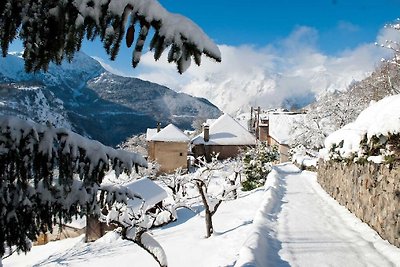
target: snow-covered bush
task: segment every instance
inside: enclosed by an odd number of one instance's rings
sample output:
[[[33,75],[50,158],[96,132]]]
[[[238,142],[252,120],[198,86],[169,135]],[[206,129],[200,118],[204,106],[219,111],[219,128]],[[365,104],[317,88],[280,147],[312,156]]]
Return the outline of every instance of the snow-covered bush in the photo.
[[[305,169],[314,171],[316,169],[317,165],[318,157],[318,153],[305,147],[301,145],[295,147],[290,149],[290,155],[291,153],[292,162],[296,164],[301,168],[299,169]]]
[[[116,202],[126,203],[128,199],[136,198],[133,194],[123,186],[103,186],[102,181],[106,171],[113,169],[117,176],[123,172],[130,173],[133,167],[147,166],[145,159],[141,155],[107,147],[96,141],[90,140],[68,130],[41,125],[19,119],[15,117],[0,116],[0,256],[4,255],[6,247],[13,247],[18,251],[27,252],[30,248],[28,240],[36,240],[38,234],[42,232],[51,231],[54,224],[61,221],[68,222],[75,216],[92,214],[97,216],[102,208],[110,206]]]
[[[247,177],[242,183],[243,190],[248,191],[264,185],[266,177],[271,170],[272,163],[279,159],[279,154],[276,147],[269,147],[266,142],[260,142],[253,148],[251,148],[244,152],[242,159],[243,163],[243,174]]]
[[[394,95],[372,104],[366,109],[362,111],[356,120],[328,136],[325,141],[325,148],[320,151],[325,160],[330,160],[350,162],[364,162],[369,161],[377,163],[391,163],[399,158],[400,147],[399,143],[400,127],[400,95]]]

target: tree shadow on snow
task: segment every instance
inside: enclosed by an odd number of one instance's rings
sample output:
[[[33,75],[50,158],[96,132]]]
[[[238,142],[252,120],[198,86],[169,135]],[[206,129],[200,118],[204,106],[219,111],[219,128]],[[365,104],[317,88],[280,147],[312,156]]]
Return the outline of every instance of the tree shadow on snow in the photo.
[[[133,246],[137,245],[130,241],[119,241],[123,244],[119,243],[117,246],[115,243],[95,243],[97,242],[89,243],[83,243],[83,240],[81,243],[77,243],[76,245],[69,249],[52,255],[47,258],[36,264],[32,265],[34,267],[38,267],[52,265],[64,265],[68,266],[72,262],[75,264],[80,263],[84,264],[87,260],[89,255],[92,257],[106,257],[112,255],[114,255],[120,251],[122,247]]]
[[[237,226],[230,229],[226,230],[222,232],[220,232],[214,231],[213,235],[223,235],[233,231],[239,228],[253,223],[253,220],[247,220],[249,221],[244,221],[242,224],[238,225]]]
[[[160,228],[162,229],[166,229],[174,227],[182,224],[201,213],[204,209],[205,208],[201,205],[199,205],[197,206],[191,207],[191,209],[183,207],[180,207],[177,211],[176,210],[178,219]]]

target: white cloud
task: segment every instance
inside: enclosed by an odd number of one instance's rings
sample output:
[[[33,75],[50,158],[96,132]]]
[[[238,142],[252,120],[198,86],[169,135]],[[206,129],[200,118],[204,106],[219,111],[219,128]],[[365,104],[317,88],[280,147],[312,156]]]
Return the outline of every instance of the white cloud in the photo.
[[[219,45],[222,55],[222,63],[216,63],[204,57],[201,67],[193,65],[182,75],[178,74],[174,65],[168,64],[165,55],[157,62],[154,61],[152,52],[144,54],[141,60],[141,73],[136,77],[165,85],[177,91],[182,91],[197,96],[207,98],[225,112],[234,113],[240,111],[246,111],[250,105],[259,105],[263,107],[276,107],[292,99],[305,103],[312,100],[313,96],[326,91],[343,90],[354,80],[361,80],[369,73],[375,69],[381,57],[388,55],[386,50],[371,44],[365,44],[351,50],[347,50],[336,56],[325,55],[317,49],[318,33],[315,29],[308,27],[297,27],[288,37],[272,45],[260,48],[248,45],[235,47],[226,45]],[[387,38],[394,38],[393,32],[384,28],[377,37],[378,42]]]
[[[338,25],[338,29],[341,30],[347,31],[350,32],[356,32],[360,30],[360,27],[357,25],[350,23],[352,22],[343,21],[339,21]]]

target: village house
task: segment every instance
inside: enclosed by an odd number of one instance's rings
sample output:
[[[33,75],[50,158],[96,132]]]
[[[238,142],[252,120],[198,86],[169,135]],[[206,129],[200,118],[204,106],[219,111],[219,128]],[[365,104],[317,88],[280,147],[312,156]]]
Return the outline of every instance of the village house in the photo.
[[[224,114],[209,125],[205,124],[202,132],[191,140],[192,151],[195,157],[204,156],[210,161],[212,153],[218,153],[219,155],[218,159],[225,159],[235,157],[244,149],[248,147],[255,146],[256,142],[256,138],[237,121],[227,114]]]
[[[165,173],[170,173],[174,172],[177,168],[187,169],[187,157],[188,145],[190,140],[189,137],[174,125],[170,124],[161,130],[159,127],[156,129],[147,129],[146,139],[148,143],[148,161],[156,161],[159,165],[159,169],[158,174]]]
[[[304,122],[304,118],[305,114],[304,113],[285,111],[287,110],[270,110],[262,113],[259,107],[257,110],[254,110],[254,119],[253,116],[253,108],[252,111],[252,117],[250,125],[253,125],[253,130],[258,140],[267,142],[268,145],[272,146],[276,146],[280,155],[280,162],[284,162],[289,161],[290,155],[289,151],[290,149],[290,143],[297,133],[297,126]]]

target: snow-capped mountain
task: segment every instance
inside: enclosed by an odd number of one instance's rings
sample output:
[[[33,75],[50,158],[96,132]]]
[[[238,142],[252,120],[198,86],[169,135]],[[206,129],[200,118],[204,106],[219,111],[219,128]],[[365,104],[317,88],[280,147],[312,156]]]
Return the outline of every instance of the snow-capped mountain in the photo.
[[[97,61],[82,53],[77,53],[71,63],[65,62],[60,65],[51,64],[47,73],[28,73],[24,72],[24,62],[19,53],[13,53],[4,58],[0,58],[0,114],[9,114],[27,118],[42,123],[48,121],[59,127],[71,128],[81,134],[91,137],[109,145],[116,145],[131,135],[145,132],[146,128],[155,126],[158,121],[164,126],[169,123],[173,123],[182,128],[190,128],[193,120],[199,117],[205,117],[214,118],[220,115],[220,111],[215,106],[205,99],[197,98],[181,93],[177,93],[164,86],[134,78],[119,77],[106,71]]]
[[[295,109],[304,107],[318,99],[323,94],[327,92],[345,91],[354,80],[354,76],[358,80],[365,78],[369,73],[362,72],[347,76],[339,76],[322,69],[302,71],[304,73],[272,73],[260,70],[252,74],[248,73],[245,75],[231,75],[223,73],[217,74],[210,74],[205,77],[197,78],[192,81],[181,90],[184,92],[199,97],[207,98],[222,110],[232,114],[238,114],[249,111],[251,106],[260,106],[264,108],[272,108],[281,107],[289,109]]]
[[[176,71],[173,67],[165,64],[154,64],[153,55],[149,52],[143,56],[143,65],[147,67],[138,77],[151,80],[169,87],[194,96],[206,98],[222,110],[233,115],[251,111],[249,106],[260,106],[265,109],[281,107],[290,109],[303,107],[313,102],[327,92],[346,91],[354,81],[360,81],[372,73],[383,56],[374,45],[365,45],[343,54],[335,55],[326,55],[311,48],[292,52],[284,49],[268,48],[262,49],[246,46],[237,47],[222,45],[220,47],[223,57],[222,62],[217,64],[211,61],[204,61],[200,67],[189,68],[183,76],[185,78],[178,81]],[[294,43],[289,47],[297,47]]]

